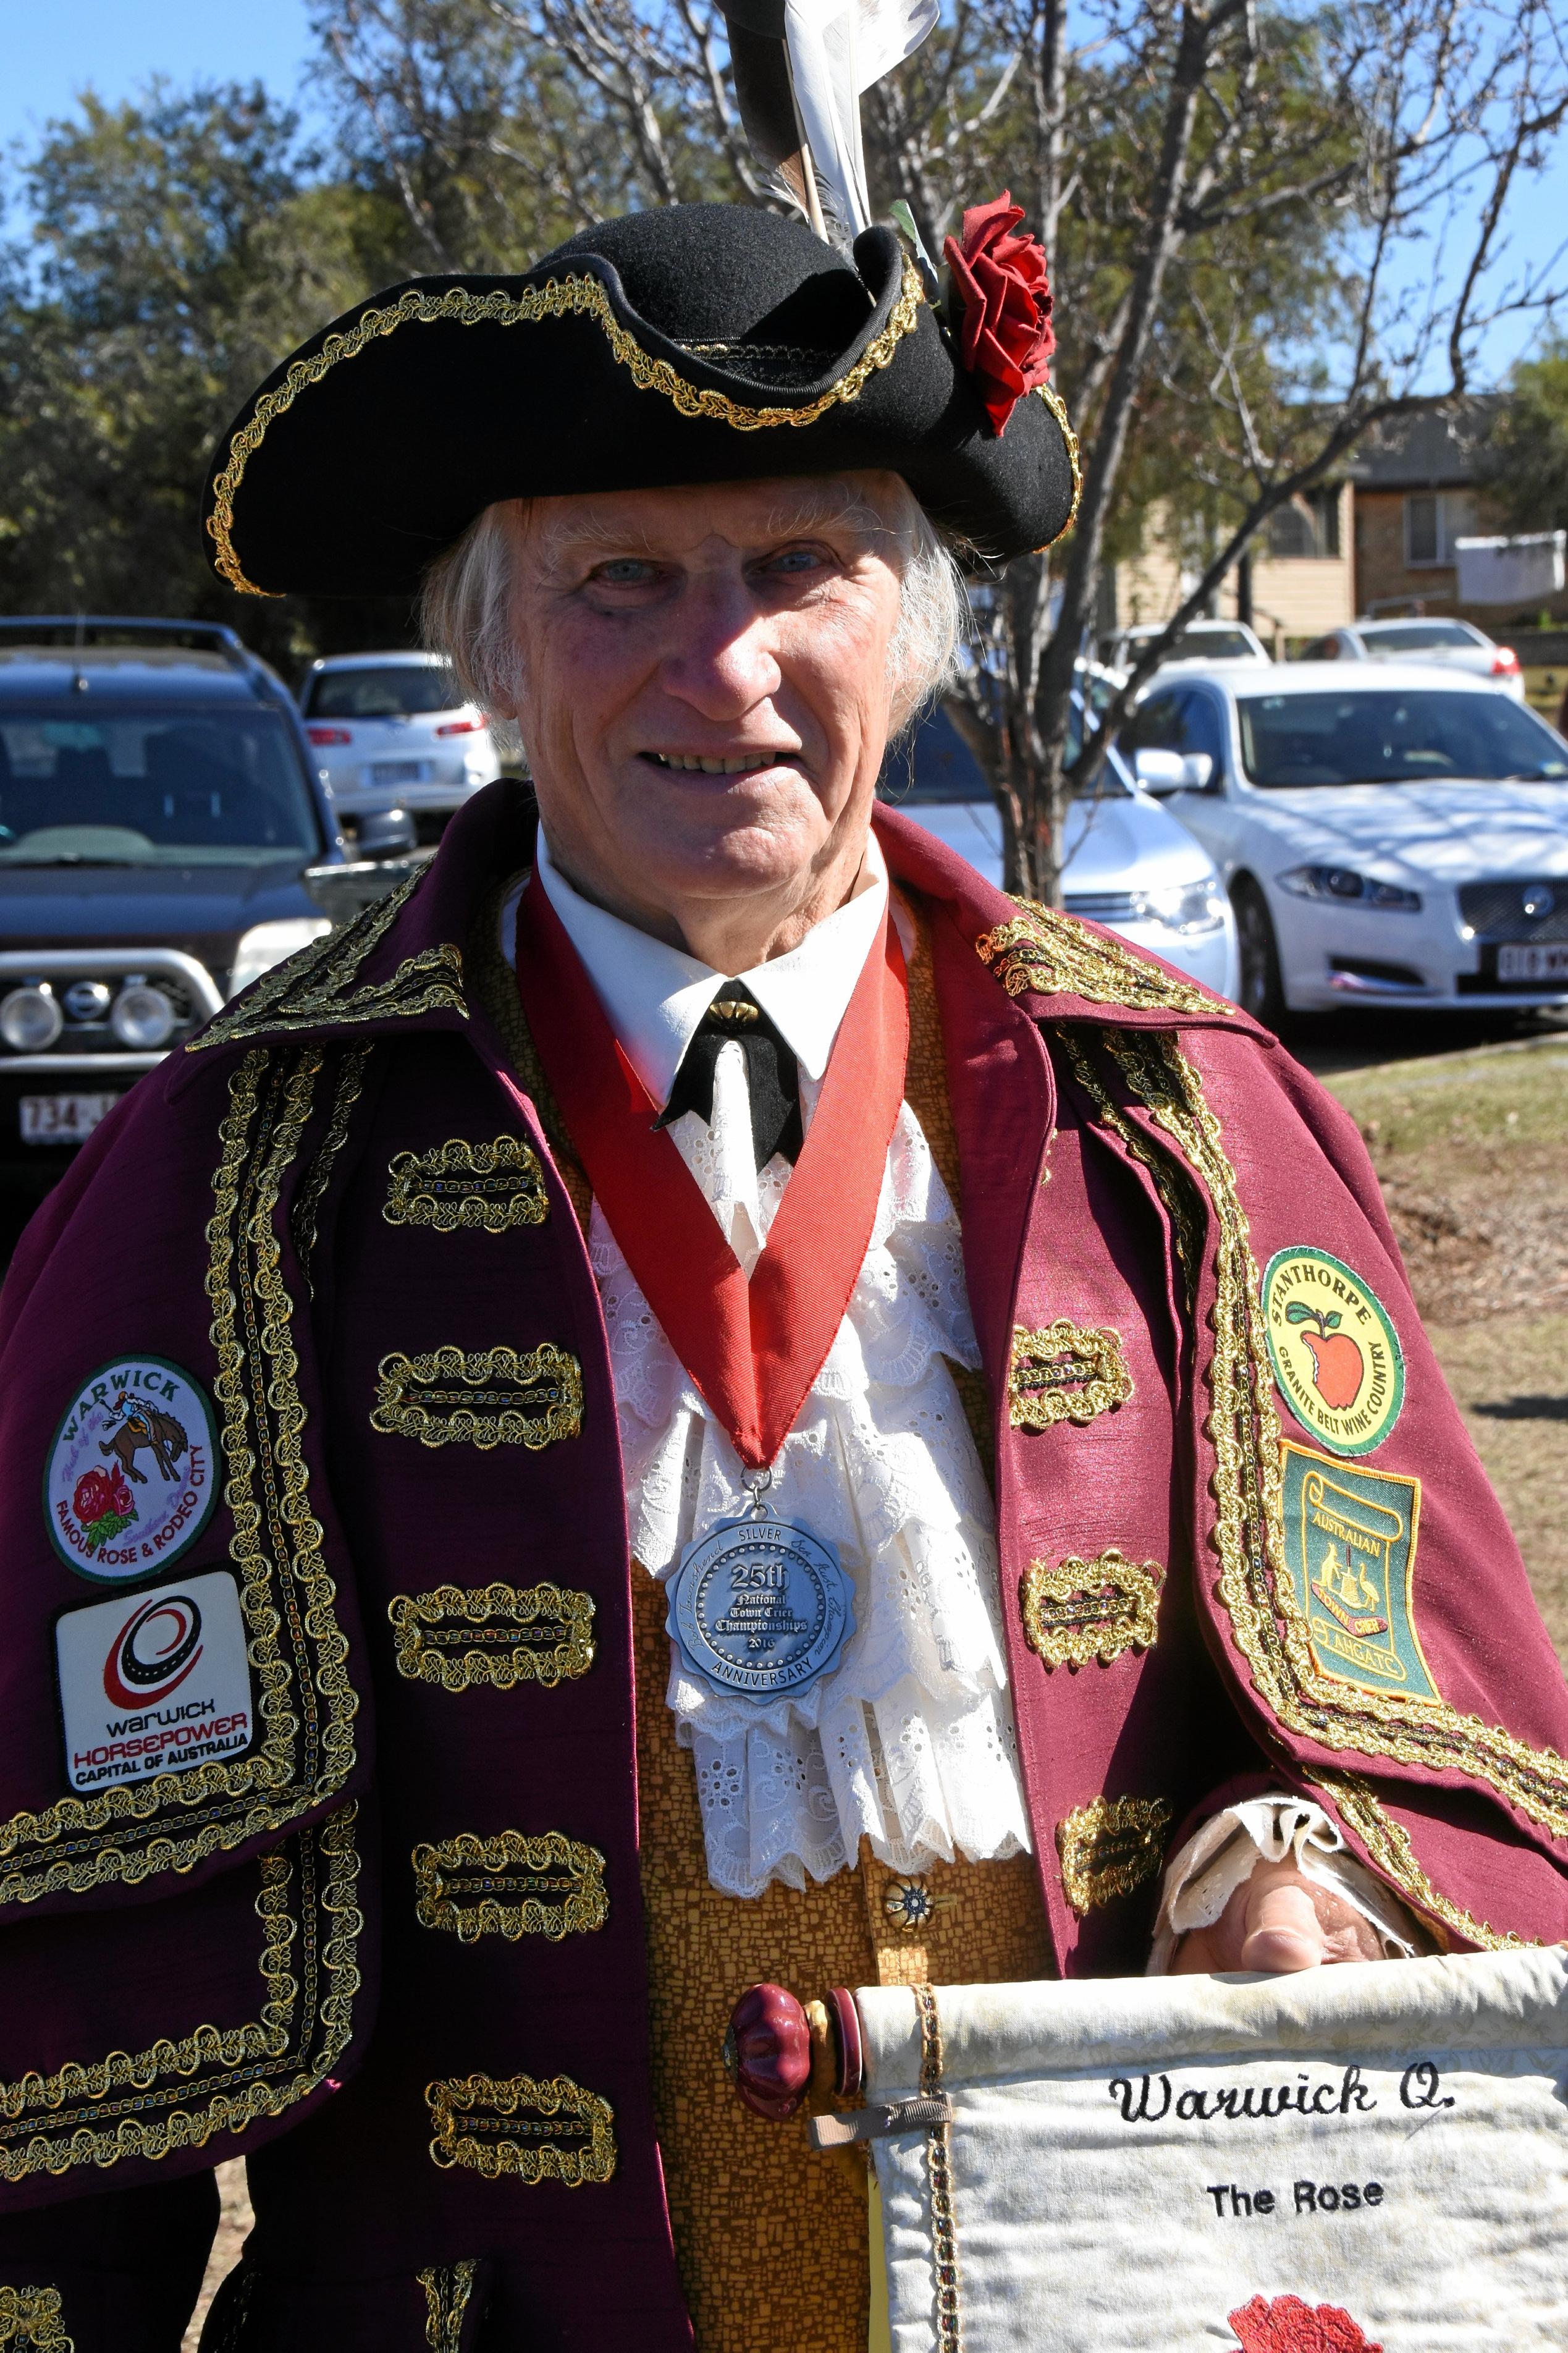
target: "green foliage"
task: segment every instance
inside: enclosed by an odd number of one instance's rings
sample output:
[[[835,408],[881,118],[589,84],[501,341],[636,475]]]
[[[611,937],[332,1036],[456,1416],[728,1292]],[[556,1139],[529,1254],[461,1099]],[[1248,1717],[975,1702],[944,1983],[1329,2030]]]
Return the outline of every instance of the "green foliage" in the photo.
[[[363,290],[356,244],[371,241],[376,208],[373,194],[318,184],[298,150],[295,120],[257,88],[206,88],[181,95],[155,83],[141,101],[110,109],[88,95],[74,120],[51,125],[22,178],[22,196],[34,222],[29,251],[14,254],[0,290],[0,605],[10,611],[99,611],[236,618],[238,603],[210,574],[198,536],[198,499],[207,455],[244,396],[290,345]],[[244,634],[279,659],[296,659],[321,633],[302,607],[246,604]]]
[[[1535,356],[1516,365],[1505,406],[1495,425],[1485,457],[1485,479],[1489,495],[1510,527],[1525,533],[1568,527],[1568,336],[1560,332],[1547,336]]]

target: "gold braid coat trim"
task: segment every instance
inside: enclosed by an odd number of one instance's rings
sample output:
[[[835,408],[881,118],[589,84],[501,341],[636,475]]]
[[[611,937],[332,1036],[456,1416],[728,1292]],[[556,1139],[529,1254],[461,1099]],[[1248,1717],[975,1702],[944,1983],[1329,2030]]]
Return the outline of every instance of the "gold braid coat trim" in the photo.
[[[291,1329],[294,1302],[282,1275],[275,1212],[312,1113],[322,1053],[308,1047],[280,1057],[255,1049],[233,1071],[214,1187],[207,1281],[228,1504],[250,1662],[259,1688],[260,1738],[252,1752],[19,1814],[0,1828],[0,1905],[187,1870],[212,1853],[281,1830],[341,1791],[354,1766],[353,1721],[358,1703],[346,1671],[347,1643],[334,1615],[336,1588],[323,1558],[324,1532],[310,1509],[310,1472],[301,1440],[306,1418]]]
[[[0,2348],[36,2348],[36,2353],[74,2353],[75,2340],[64,2332],[61,2293],[52,2287],[16,2286],[0,2286]]]
[[[362,1093],[366,1069],[374,1046],[369,1042],[347,1049],[339,1064],[328,1125],[298,1193],[290,1216],[290,1233],[306,1287],[313,1293],[311,1267],[318,1239],[318,1216],[339,1155],[345,1142],[354,1108]]]
[[[1041,1329],[1015,1324],[1008,1375],[1008,1420],[1013,1427],[1041,1432],[1067,1419],[1081,1427],[1131,1398],[1135,1387],[1123,1353],[1121,1336],[1114,1327],[1079,1327],[1061,1316]]]
[[[1072,1907],[1080,1916],[1133,1891],[1159,1873],[1173,1813],[1168,1800],[1125,1795],[1113,1799],[1102,1796],[1071,1813],[1057,1825],[1056,1836],[1064,1890]]]
[[[900,291],[887,323],[855,364],[817,398],[803,405],[745,406],[721,392],[689,384],[668,361],[647,354],[616,318],[603,283],[595,276],[571,274],[512,296],[498,290],[481,296],[461,288],[433,295],[411,288],[393,306],[367,308],[346,332],[329,335],[319,352],[292,363],[280,385],[258,401],[250,418],[232,437],[226,463],[214,482],[214,510],[205,526],[216,545],[216,568],[241,594],[273,595],[247,580],[234,545],[234,508],[247,466],[274,422],[337,366],[358,357],[372,344],[407,326],[438,324],[528,326],[574,314],[596,322],[637,387],[667,397],[683,417],[720,421],[740,431],[813,425],[833,406],[856,401],[870,376],[890,364],[900,343],[915,329],[923,297],[917,270],[906,256]]]
[[[583,1422],[583,1381],[580,1363],[573,1355],[546,1341],[525,1354],[501,1344],[487,1351],[467,1352],[452,1345],[411,1356],[392,1351],[377,1366],[376,1402],[369,1419],[377,1433],[413,1438],[428,1448],[468,1442],[486,1451],[499,1444],[521,1444],[531,1451],[580,1435]]]
[[[433,2082],[425,2090],[435,2136],[428,2147],[432,2161],[441,2168],[462,2168],[493,2179],[507,2176],[531,2186],[551,2179],[571,2188],[606,2182],[615,2171],[617,2155],[610,2104],[564,2076],[541,2080],[523,2075],[500,2080],[476,2073],[466,2079]],[[557,2145],[570,2137],[578,2144],[569,2147]]]
[[[261,1856],[257,1909],[265,1936],[258,1965],[265,1997],[258,2020],[222,2030],[205,2024],[176,2039],[163,2037],[135,2054],[115,2050],[100,2060],[68,2063],[47,2078],[33,2071],[0,2087],[0,2179],[14,2183],[45,2171],[58,2177],[83,2165],[109,2168],[123,2157],[157,2160],[177,2149],[203,2147],[217,2132],[239,2133],[257,2118],[276,2116],[319,2087],[349,2045],[358,1986],[357,1941],[363,1922],[356,1905],[355,1808],[352,1802],[301,1836]]]
[[[454,1694],[480,1684],[507,1690],[518,1683],[534,1682],[547,1688],[586,1673],[594,1662],[593,1620],[596,1604],[589,1593],[545,1582],[522,1590],[497,1581],[480,1589],[447,1585],[423,1594],[394,1597],[387,1608],[395,1636],[395,1660],[399,1673],[409,1679],[435,1683]],[[542,1623],[551,1638],[544,1642],[535,1639]]]
[[[605,1858],[600,1851],[554,1831],[532,1837],[509,1830],[487,1839],[468,1831],[413,1849],[416,1918],[423,1927],[452,1933],[467,1945],[486,1935],[500,1935],[513,1942],[526,1935],[541,1935],[552,1941],[601,1929],[610,1916],[604,1882]]]
[[[195,1053],[213,1047],[391,1018],[410,1018],[445,1007],[467,1018],[461,949],[448,941],[404,959],[389,979],[355,987],[355,977],[407,903],[427,869],[421,869],[338,931],[327,934],[264,974],[232,1008],[216,1016],[184,1050]]]
[[[1096,934],[1078,919],[1018,897],[1021,915],[977,937],[974,950],[1009,995],[1076,996],[1089,1002],[1140,1010],[1162,1010],[1236,1017],[1238,1008],[1170,974],[1110,936]]]
[[[1387,1757],[1432,1772],[1460,1771],[1558,1837],[1568,1835],[1568,1761],[1436,1700],[1360,1691],[1318,1673],[1285,1557],[1279,1455],[1281,1436],[1266,1345],[1258,1276],[1235,1176],[1196,1070],[1174,1039],[1111,1031],[1105,1040],[1133,1096],[1142,1103],[1213,1208],[1216,1288],[1207,1430],[1215,1451],[1216,1546],[1222,1565],[1218,1593],[1262,1704],[1286,1731],[1326,1749]],[[1132,1149],[1158,1172],[1159,1157],[1097,1081],[1093,1082],[1101,1111]]]
[[[1033,1561],[1020,1581],[1020,1605],[1026,1640],[1049,1669],[1064,1664],[1074,1670],[1095,1661],[1108,1667],[1131,1648],[1147,1651],[1157,1641],[1157,1612],[1166,1570],[1159,1561],[1131,1562],[1114,1546],[1091,1560],[1071,1556],[1053,1567],[1043,1561]]]
[[[425,2289],[427,2309],[426,2339],[434,2353],[460,2353],[462,2329],[477,2276],[478,2260],[470,2257],[451,2265],[427,2267],[416,2274],[417,2284]]]
[[[542,1225],[548,1220],[549,1206],[542,1163],[531,1145],[518,1136],[502,1134],[489,1142],[471,1143],[458,1137],[422,1154],[407,1150],[394,1154],[388,1165],[388,1190],[382,1215],[388,1224],[426,1227],[439,1234],[471,1229],[496,1235],[519,1227]]]

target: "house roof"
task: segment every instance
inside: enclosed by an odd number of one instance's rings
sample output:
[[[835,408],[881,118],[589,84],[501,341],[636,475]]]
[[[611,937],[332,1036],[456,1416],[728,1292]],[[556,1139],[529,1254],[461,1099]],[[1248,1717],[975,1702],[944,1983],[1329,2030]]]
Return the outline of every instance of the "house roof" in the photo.
[[[1454,409],[1391,419],[1373,430],[1346,470],[1360,490],[1468,487],[1479,479],[1479,455],[1501,403],[1499,396],[1480,396],[1455,405]]]

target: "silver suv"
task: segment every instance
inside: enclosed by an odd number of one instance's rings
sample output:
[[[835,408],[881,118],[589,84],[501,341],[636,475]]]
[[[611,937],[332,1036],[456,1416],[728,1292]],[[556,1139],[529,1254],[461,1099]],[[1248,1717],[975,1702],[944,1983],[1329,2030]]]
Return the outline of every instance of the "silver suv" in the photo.
[[[310,665],[299,696],[308,736],[325,776],[344,838],[365,853],[438,843],[451,815],[500,773],[497,751],[486,715],[463,696],[447,662],[432,653],[396,651],[323,658]],[[393,820],[395,811],[405,812],[409,824],[400,829]]]

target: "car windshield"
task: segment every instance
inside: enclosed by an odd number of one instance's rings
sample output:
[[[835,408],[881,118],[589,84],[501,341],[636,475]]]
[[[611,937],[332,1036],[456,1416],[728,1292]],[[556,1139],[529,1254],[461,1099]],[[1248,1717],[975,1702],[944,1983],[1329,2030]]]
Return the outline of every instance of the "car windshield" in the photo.
[[[419,664],[353,667],[318,672],[311,681],[305,713],[312,719],[364,720],[427,714],[460,707],[466,700],[450,670],[444,664]]]
[[[1218,626],[1189,630],[1179,637],[1163,658],[1165,661],[1198,659],[1215,660],[1254,658],[1257,649],[1243,630]],[[1129,661],[1137,659],[1151,638],[1130,639],[1127,650]]]
[[[79,719],[0,706],[0,866],[256,863],[291,853],[314,855],[321,847],[313,804],[293,737],[279,713],[253,708],[187,709]]]
[[[939,708],[920,726],[911,741],[896,746],[886,761],[879,788],[882,797],[893,806],[907,807],[993,803],[993,794],[981,767],[946,711]],[[1087,797],[1100,798],[1125,794],[1126,786],[1113,764],[1102,763],[1097,780],[1087,788]],[[1070,707],[1066,757],[1075,761],[1082,748],[1082,722],[1079,693],[1075,691]],[[1090,680],[1089,691],[1101,709],[1115,691],[1103,681]]]
[[[1450,779],[1568,781],[1568,744],[1534,714],[1498,691],[1394,691],[1372,689],[1239,697],[1237,702],[1244,773],[1253,785],[1270,789],[1441,781]]]
[[[1447,648],[1477,651],[1479,640],[1457,622],[1431,622],[1369,628],[1363,634],[1369,651],[1381,655],[1396,655]]]

